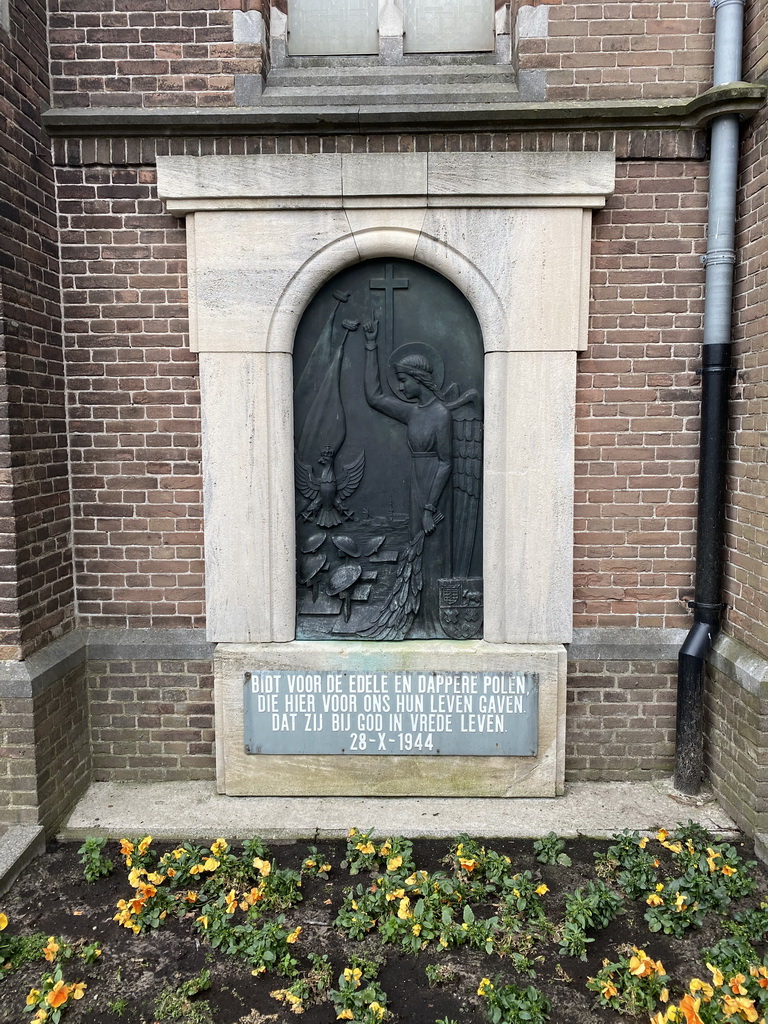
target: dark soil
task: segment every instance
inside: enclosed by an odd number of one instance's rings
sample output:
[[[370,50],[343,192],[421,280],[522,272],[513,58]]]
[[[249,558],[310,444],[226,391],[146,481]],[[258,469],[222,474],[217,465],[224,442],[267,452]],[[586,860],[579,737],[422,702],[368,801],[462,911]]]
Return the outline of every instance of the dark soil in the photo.
[[[156,1021],[155,1000],[165,988],[174,988],[207,967],[211,971],[212,986],[195,999],[209,1001],[215,1024],[284,1024],[297,1018],[268,993],[289,983],[275,974],[253,977],[249,966],[213,949],[191,929],[189,921],[168,918],[163,928],[135,935],[112,920],[118,900],[132,895],[116,842],[105,849],[116,866],[113,874],[92,884],[84,880],[75,844],[53,844],[0,901],[0,910],[9,917],[8,935],[39,933],[88,942],[98,939],[104,952],[100,960],[88,966],[76,957],[63,965],[66,981],[87,981],[86,997],[64,1007],[64,1022],[98,1021],[102,1024],[151,1024]],[[624,913],[593,938],[586,963],[560,954],[556,943],[541,941],[529,955],[537,959],[535,980],[516,973],[509,960],[464,947],[446,951],[430,948],[413,957],[379,941],[374,933],[361,943],[348,939],[333,927],[345,886],[370,881],[369,874],[352,877],[339,866],[344,857],[344,842],[320,844],[320,853],[334,867],[328,879],[304,878],[304,900],[286,913],[286,926],[303,928],[294,950],[304,967],[308,952],[329,955],[336,978],[354,953],[382,960],[379,981],[388,998],[388,1006],[398,1024],[430,1024],[443,1018],[463,1024],[487,1020],[484,1003],[475,993],[483,975],[538,987],[552,1001],[552,1024],[592,1024],[619,1019],[613,1011],[595,1008],[595,995],[584,987],[587,978],[598,971],[604,958],[614,959],[617,947],[629,943],[644,947],[652,957],[661,959],[673,980],[672,990],[682,990],[692,976],[708,976],[700,953],[723,935],[721,917],[708,915],[702,928],[689,931],[683,940],[649,932],[643,917],[645,903],[626,900]],[[486,845],[510,857],[515,871],[533,870],[550,889],[545,900],[548,916],[555,923],[562,920],[565,895],[596,877],[594,854],[609,844],[591,839],[566,842],[572,867],[537,864],[531,841],[488,840]],[[0,1024],[31,1020],[25,1009],[25,996],[51,968],[43,959],[6,972],[0,979]],[[447,840],[414,842],[413,857],[418,868],[438,871],[451,843]],[[279,866],[299,870],[308,850],[304,843],[270,847]],[[337,1016],[330,1002],[309,1006],[301,1018],[306,1024],[332,1024]],[[729,911],[757,906],[768,893],[768,878],[759,867],[752,870],[759,886],[753,895],[730,906]],[[456,975],[448,985],[429,988],[424,970],[427,964],[446,964]],[[752,859],[749,846],[735,842],[741,856]],[[491,916],[493,907],[478,908],[478,917]],[[115,1000],[126,1001],[121,1013],[115,1012]]]

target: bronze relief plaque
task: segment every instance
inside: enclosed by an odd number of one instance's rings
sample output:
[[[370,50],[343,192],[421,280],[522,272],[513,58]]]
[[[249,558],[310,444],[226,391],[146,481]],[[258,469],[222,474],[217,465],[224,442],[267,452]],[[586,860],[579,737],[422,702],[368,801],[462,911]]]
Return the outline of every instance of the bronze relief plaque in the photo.
[[[452,283],[427,267],[407,260],[379,259],[360,263],[340,273],[316,294],[301,319],[294,346],[295,472],[297,523],[297,639],[467,639],[482,636],[482,494],[483,346],[479,323],[469,303]]]

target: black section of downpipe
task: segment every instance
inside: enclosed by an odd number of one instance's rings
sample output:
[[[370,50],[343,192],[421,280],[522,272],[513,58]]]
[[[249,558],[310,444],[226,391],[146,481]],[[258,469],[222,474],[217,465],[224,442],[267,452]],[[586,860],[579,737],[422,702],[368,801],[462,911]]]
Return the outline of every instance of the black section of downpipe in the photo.
[[[675,767],[674,786],[684,794],[698,794],[703,776],[703,726],[705,661],[721,623],[728,406],[731,375],[730,355],[736,202],[739,144],[739,121],[737,115],[723,115],[712,122],[707,241],[702,380],[696,564],[693,625],[679,653]],[[744,0],[711,0],[716,12],[714,85],[741,80]]]
[[[702,374],[701,425],[695,595],[693,603],[694,623],[678,655],[678,675],[675,770],[674,785],[681,792],[692,795],[699,792],[703,775],[703,725],[705,660],[720,627],[723,554],[728,403],[731,374],[729,345],[712,345],[704,348]]]

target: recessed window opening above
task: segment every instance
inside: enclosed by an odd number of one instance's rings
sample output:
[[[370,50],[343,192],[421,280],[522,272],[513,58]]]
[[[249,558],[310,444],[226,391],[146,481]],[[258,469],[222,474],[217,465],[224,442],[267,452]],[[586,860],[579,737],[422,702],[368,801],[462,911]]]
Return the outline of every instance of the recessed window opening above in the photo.
[[[496,49],[496,0],[401,0],[333,0],[287,0],[287,55],[291,57],[314,56],[381,56],[385,50],[399,49],[404,55],[435,54],[488,53]]]

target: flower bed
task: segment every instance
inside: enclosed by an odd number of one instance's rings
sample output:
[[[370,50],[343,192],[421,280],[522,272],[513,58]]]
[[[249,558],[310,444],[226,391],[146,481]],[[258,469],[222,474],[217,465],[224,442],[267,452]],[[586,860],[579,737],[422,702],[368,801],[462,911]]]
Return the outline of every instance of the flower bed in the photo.
[[[305,1022],[462,1024],[466,1022],[584,1024],[623,1019],[694,1024],[747,1021],[764,1022],[768,1002],[768,882],[741,844],[719,841],[691,823],[652,836],[624,833],[608,841],[564,841],[552,834],[537,841],[484,842],[464,835],[452,842],[418,841],[352,828],[346,844],[268,846],[257,837],[236,848],[221,837],[205,845],[189,842],[163,847],[148,836],[125,838],[119,844],[90,839],[83,846],[53,845],[0,902],[0,1021],[187,1022],[191,1024],[281,1024],[300,1015]]]

